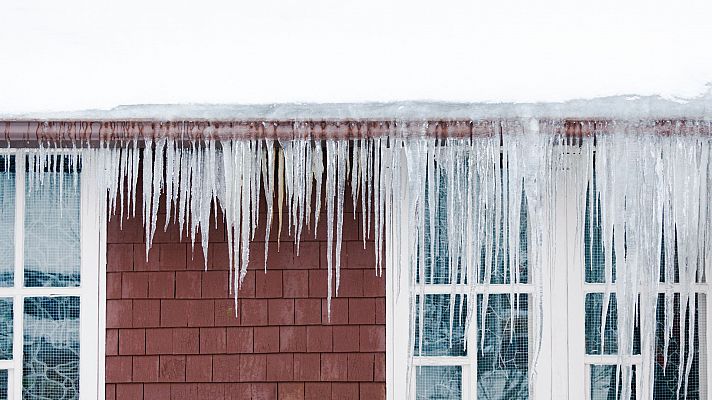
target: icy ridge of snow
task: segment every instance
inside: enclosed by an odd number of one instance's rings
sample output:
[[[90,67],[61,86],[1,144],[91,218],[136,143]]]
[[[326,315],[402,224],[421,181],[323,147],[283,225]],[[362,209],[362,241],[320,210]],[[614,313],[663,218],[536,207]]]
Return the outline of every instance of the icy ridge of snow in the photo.
[[[59,112],[0,114],[0,120],[131,120],[135,119],[169,121],[198,120],[356,120],[379,119],[387,120],[458,119],[519,118],[557,119],[574,118],[599,119],[665,119],[672,118],[705,119],[712,118],[712,90],[693,98],[665,98],[658,96],[625,95],[547,103],[460,103],[417,101],[370,103],[292,103],[270,104],[161,104],[127,105],[105,110],[80,110]]]

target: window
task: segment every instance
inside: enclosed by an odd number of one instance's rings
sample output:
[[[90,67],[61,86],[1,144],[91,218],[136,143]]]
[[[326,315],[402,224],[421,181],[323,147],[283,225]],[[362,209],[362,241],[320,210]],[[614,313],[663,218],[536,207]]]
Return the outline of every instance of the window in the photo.
[[[507,255],[503,251],[503,238],[497,241],[497,251],[490,254],[482,253],[479,273],[482,282],[487,275],[490,285],[477,286],[474,291],[464,287],[467,283],[467,276],[454,276],[454,280],[463,286],[460,294],[451,295],[451,264],[446,237],[448,200],[445,185],[441,185],[435,204],[425,207],[436,207],[435,221],[430,221],[428,212],[425,218],[425,245],[422,252],[424,260],[416,266],[416,294],[411,323],[415,330],[414,355],[414,394],[416,399],[489,398],[523,399],[528,394],[528,305],[530,286],[527,282],[527,265],[525,257],[519,265],[517,284],[511,285],[514,273],[508,269]],[[477,315],[470,321],[476,329],[470,329],[466,347],[465,332],[468,301],[474,301]],[[526,235],[520,235],[522,240],[520,246],[521,254],[526,254]],[[526,226],[526,212],[520,220],[523,234]],[[434,224],[435,237],[430,237],[430,223]],[[502,230],[492,228],[490,234],[494,235]],[[423,317],[423,333],[419,331]],[[509,296],[515,290],[517,294]]]
[[[652,393],[654,399],[674,399],[678,398],[697,399],[705,398],[706,389],[701,383],[703,371],[700,366],[700,328],[705,328],[700,323],[700,311],[705,309],[702,301],[706,296],[707,289],[701,277],[697,278],[698,288],[694,297],[689,299],[694,315],[681,313],[681,291],[676,251],[677,242],[669,246],[663,241],[660,251],[661,264],[658,279],[661,285],[658,291],[656,304],[641,304],[641,309],[653,306],[655,310],[655,357],[654,382]],[[619,350],[617,340],[618,318],[615,252],[613,250],[611,276],[605,276],[605,257],[602,245],[600,217],[596,211],[591,209],[591,198],[587,194],[584,234],[584,270],[583,293],[585,297],[585,370],[586,390],[590,399],[613,399],[621,389],[621,375],[617,368]],[[636,315],[637,327],[633,334],[631,365],[633,373],[630,378],[632,398],[638,393],[645,393],[639,398],[646,398],[650,388],[644,388],[635,373],[640,370],[641,354],[640,315]],[[680,381],[678,372],[681,367],[689,369],[689,373],[684,375]],[[665,343],[665,329],[672,329],[672,337]],[[665,322],[665,307],[670,320]],[[688,329],[690,323],[695,324],[693,331]],[[602,319],[606,308],[606,321]],[[646,301],[639,297],[638,302]],[[688,343],[691,338],[694,344]]]
[[[408,277],[393,275],[393,263],[387,269],[387,359],[388,399],[398,399],[410,392],[410,399],[528,399],[536,393],[541,398],[575,398],[615,400],[621,398],[621,372],[616,368],[619,361],[617,337],[618,319],[615,272],[609,279],[605,273],[600,224],[590,204],[586,182],[579,181],[587,174],[569,170],[559,170],[556,214],[550,226],[552,233],[546,240],[555,240],[559,249],[543,267],[543,311],[541,351],[537,355],[532,333],[537,325],[532,316],[534,287],[529,280],[526,253],[528,243],[524,232],[527,222],[526,207],[522,207],[520,245],[519,283],[512,286],[502,251],[498,258],[482,259],[481,278],[489,273],[490,284],[468,287],[465,277],[451,277],[463,287],[451,286],[447,241],[438,240],[448,228],[446,201],[438,202],[434,247],[427,232],[423,251],[417,257],[414,304],[410,304]],[[630,389],[632,399],[673,399],[678,398],[703,399],[709,395],[709,344],[710,330],[706,279],[699,276],[691,314],[684,311],[674,253],[676,245],[663,245],[661,252],[662,262],[657,304],[640,306],[656,308],[655,362],[653,388],[646,388],[636,376],[642,359],[640,332],[633,332],[633,354],[624,360],[631,366]],[[404,270],[409,269],[407,249],[401,247],[388,254]],[[586,209],[584,237],[578,238],[572,232],[580,232],[575,215]],[[409,345],[414,350],[413,369],[407,372]],[[677,380],[680,367],[689,369],[689,379]],[[474,316],[466,315],[467,303],[474,300]],[[407,237],[408,225],[406,220],[400,228],[402,237]],[[409,329],[415,329],[415,343],[408,343]],[[672,339],[665,343],[664,329],[672,330]],[[537,376],[535,382],[528,382],[535,363]],[[685,333],[691,323],[695,328],[691,337]],[[439,195],[443,200],[447,195],[441,186]],[[669,308],[667,324],[663,310]],[[429,223],[426,211],[426,233]],[[468,320],[472,328],[465,330]]]
[[[94,399],[102,397],[103,362],[103,290],[100,284],[103,234],[97,218],[96,194],[92,176],[70,169],[72,156],[62,153],[55,153],[48,157],[49,162],[34,173],[32,150],[4,152],[0,157],[0,399],[49,399],[53,400]]]

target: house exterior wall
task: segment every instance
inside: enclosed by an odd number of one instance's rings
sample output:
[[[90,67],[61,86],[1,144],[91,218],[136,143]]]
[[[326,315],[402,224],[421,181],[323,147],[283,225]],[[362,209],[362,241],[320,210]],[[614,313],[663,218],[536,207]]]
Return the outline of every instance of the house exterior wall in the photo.
[[[220,222],[209,234],[208,269],[204,270],[204,257],[197,238],[194,257],[188,237],[181,240],[177,224],[171,224],[165,233],[162,228],[165,215],[160,215],[154,243],[146,261],[144,232],[139,209],[136,217],[123,221],[123,230],[115,216],[108,224],[107,259],[106,400],[144,399],[149,400],[236,399],[385,399],[385,277],[375,276],[373,242],[367,242],[365,250],[361,238],[361,216],[348,209],[345,216],[340,295],[332,300],[331,321],[327,317],[326,215],[322,213],[317,235],[307,230],[303,235],[298,257],[293,242],[287,235],[287,216],[285,208],[281,245],[277,252],[277,217],[275,213],[266,274],[264,270],[264,221],[251,245],[249,270],[240,293],[239,316],[235,316],[234,301],[228,290],[228,253],[225,228]]]

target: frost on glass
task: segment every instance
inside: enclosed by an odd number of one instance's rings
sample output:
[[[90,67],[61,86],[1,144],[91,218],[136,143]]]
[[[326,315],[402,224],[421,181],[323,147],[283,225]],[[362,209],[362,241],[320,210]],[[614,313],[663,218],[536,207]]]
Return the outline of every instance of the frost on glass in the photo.
[[[467,302],[463,295],[437,294],[425,294],[424,309],[420,309],[420,302],[421,296],[416,296],[415,331],[414,354],[421,356],[467,356],[465,345],[465,323],[467,308]],[[424,334],[421,339],[420,330],[422,325]],[[422,316],[424,320],[421,325],[419,320]]]
[[[0,298],[0,360],[11,360],[13,357],[13,298]]]
[[[0,287],[12,287],[14,283],[14,248],[15,242],[14,238],[15,212],[15,173],[14,156],[5,155],[0,157]]]
[[[699,323],[696,317],[693,340],[694,344],[692,351],[689,345],[682,347],[683,338],[680,332],[688,332],[690,320],[688,315],[681,322],[680,307],[680,296],[676,294],[672,303],[674,320],[672,326],[672,334],[666,342],[665,325],[665,294],[658,294],[655,335],[656,339],[656,356],[653,393],[654,398],[667,399],[683,398],[688,399],[700,399]],[[690,371],[688,375],[680,375],[680,368],[688,368],[688,361]],[[680,331],[680,322],[684,323],[685,329]],[[696,300],[695,314],[699,314],[698,309]]]
[[[590,395],[590,400],[620,400],[622,393],[622,383],[621,374],[617,373],[619,369],[617,365],[590,365],[590,380],[591,384]],[[633,367],[630,394],[630,400],[636,399],[636,380],[635,367]]]
[[[29,297],[24,299],[24,319],[23,380],[23,400],[70,400],[79,398],[80,324],[80,297]]]
[[[80,194],[78,176],[69,172],[45,172],[29,173],[30,177],[26,181],[25,218],[25,253],[24,257],[25,269],[25,287],[71,287],[80,285]]]
[[[462,399],[462,368],[459,366],[421,366],[415,367],[416,373],[416,400],[458,400]]]
[[[483,310],[483,295],[478,296],[478,347],[477,370],[478,383],[477,388],[478,398],[487,400],[528,399],[528,361],[529,357],[528,316],[528,297],[525,293],[518,295],[518,301],[516,307],[509,303],[511,298],[509,294],[497,294],[489,296],[486,310]]]

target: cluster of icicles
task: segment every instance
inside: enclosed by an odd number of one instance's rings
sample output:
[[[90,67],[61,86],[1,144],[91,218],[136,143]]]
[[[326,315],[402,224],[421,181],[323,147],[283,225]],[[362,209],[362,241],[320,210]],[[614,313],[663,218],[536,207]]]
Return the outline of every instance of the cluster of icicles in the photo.
[[[307,227],[315,233],[322,207],[326,207],[328,301],[339,293],[344,201],[350,201],[362,211],[363,240],[375,240],[376,272],[380,277],[384,260],[394,267],[395,296],[407,292],[413,305],[428,268],[414,268],[425,256],[427,246],[434,255],[435,223],[440,190],[445,190],[446,236],[451,294],[484,293],[482,311],[486,310],[493,260],[504,260],[515,309],[522,259],[526,257],[529,283],[535,287],[530,300],[533,343],[541,344],[542,324],[543,268],[563,246],[581,247],[577,254],[583,258],[585,230],[594,228],[584,220],[600,222],[605,263],[605,291],[601,330],[606,326],[608,303],[615,293],[618,324],[617,336],[622,392],[620,398],[630,397],[635,330],[641,331],[642,367],[636,371],[651,399],[656,351],[656,316],[659,294],[664,295],[665,363],[674,325],[680,327],[680,363],[677,395],[684,397],[692,364],[691,347],[695,333],[695,295],[712,265],[712,210],[710,205],[712,140],[709,136],[606,133],[576,139],[575,145],[565,136],[543,131],[539,123],[510,131],[504,125],[501,134],[462,138],[432,138],[419,131],[395,131],[385,136],[356,139],[247,139],[180,141],[170,137],[144,138],[106,143],[80,150],[84,172],[95,174],[100,189],[108,194],[98,205],[122,219],[134,217],[140,201],[148,251],[155,232],[174,222],[195,241],[199,234],[203,252],[207,254],[209,228],[220,214],[226,225],[231,269],[231,286],[236,302],[250,258],[250,241],[255,238],[259,222],[265,224],[265,240],[272,230],[288,229],[299,251],[300,238]],[[563,200],[577,203],[576,230],[568,243],[554,243],[555,213]],[[47,145],[31,152],[31,171],[61,164],[49,161],[54,155]],[[452,300],[450,319],[463,318],[467,330],[476,320],[476,301],[467,301],[467,310],[456,310]],[[525,255],[521,251],[521,212],[527,213]],[[165,208],[166,226],[157,226],[158,208]],[[529,373],[533,379],[539,353],[535,349]],[[661,264],[678,265],[679,273],[668,267],[660,280]],[[680,312],[674,312],[673,292],[679,293]],[[266,204],[266,221],[260,221],[260,203]],[[344,199],[348,184],[353,198]],[[411,283],[409,288],[398,287],[403,280]],[[142,198],[137,199],[139,176]],[[420,345],[410,346],[416,356]],[[265,241],[265,267],[269,244]],[[411,344],[416,338],[411,326]]]

